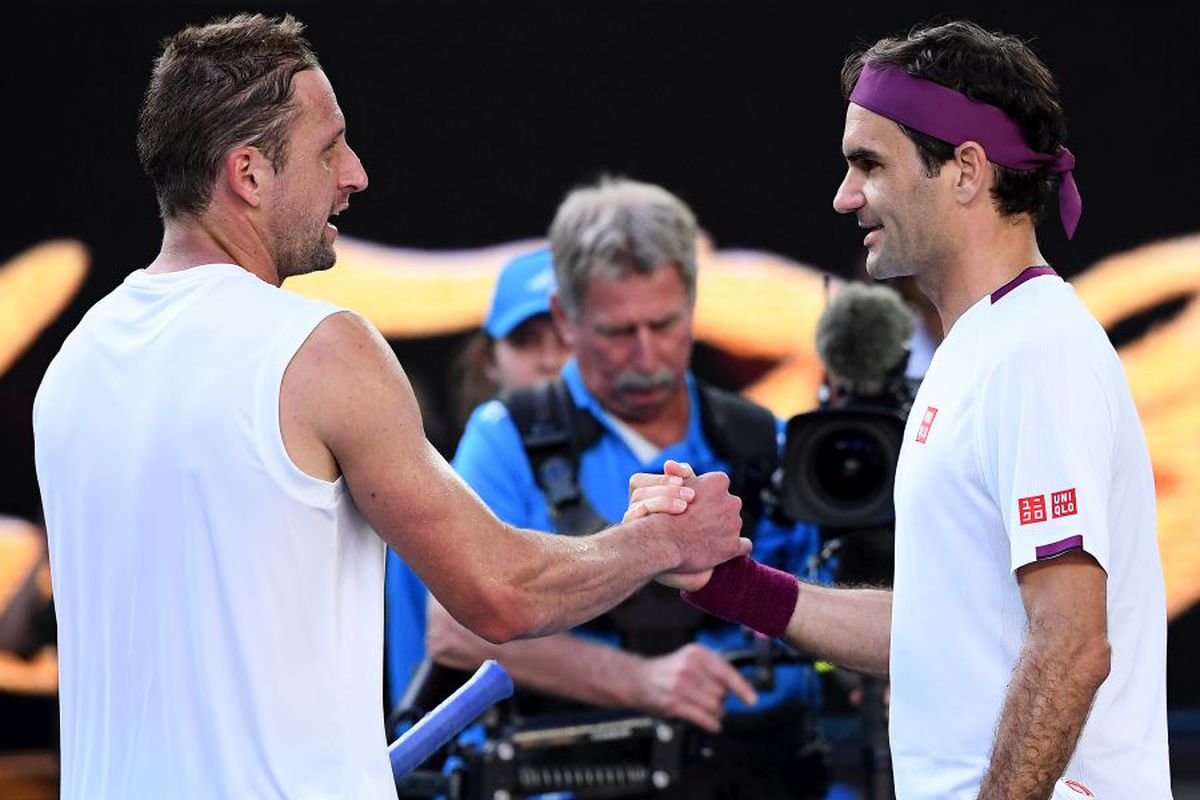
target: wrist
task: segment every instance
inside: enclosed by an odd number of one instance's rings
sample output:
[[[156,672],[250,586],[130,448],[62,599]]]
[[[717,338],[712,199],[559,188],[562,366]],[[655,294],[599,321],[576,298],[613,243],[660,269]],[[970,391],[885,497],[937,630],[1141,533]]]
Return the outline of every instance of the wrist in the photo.
[[[683,551],[676,540],[670,523],[669,514],[651,514],[619,525],[625,537],[636,544],[622,543],[622,548],[631,553],[636,553],[639,566],[643,567],[647,578],[652,578],[662,573],[671,571],[679,567],[683,560]]]
[[[757,632],[772,638],[782,636],[796,606],[800,585],[793,575],[761,564],[745,555],[723,563],[714,569],[711,578],[704,587],[694,592],[681,592],[682,598],[687,602],[715,616],[749,627]]]

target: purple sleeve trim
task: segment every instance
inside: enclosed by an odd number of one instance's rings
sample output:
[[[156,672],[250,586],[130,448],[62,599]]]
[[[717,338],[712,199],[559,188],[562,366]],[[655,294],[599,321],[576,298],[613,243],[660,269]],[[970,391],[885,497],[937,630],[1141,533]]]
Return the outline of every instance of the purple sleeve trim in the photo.
[[[697,592],[680,592],[686,602],[722,619],[744,625],[768,637],[775,638],[783,634],[791,617],[798,598],[799,585],[795,577],[788,573],[765,566],[744,555],[715,567],[708,583]]]
[[[1049,544],[1036,547],[1035,553],[1037,560],[1043,560],[1050,559],[1072,550],[1083,549],[1083,539],[1082,535],[1077,535]]]

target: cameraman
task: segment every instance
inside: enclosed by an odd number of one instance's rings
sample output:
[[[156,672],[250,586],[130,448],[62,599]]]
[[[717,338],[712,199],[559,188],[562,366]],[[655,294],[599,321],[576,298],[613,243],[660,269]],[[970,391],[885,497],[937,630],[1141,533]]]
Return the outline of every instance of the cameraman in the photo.
[[[627,180],[606,180],[571,192],[560,206],[549,235],[559,291],[552,303],[553,319],[576,354],[556,383],[480,407],[469,421],[454,461],[455,468],[504,522],[570,535],[621,520],[632,474],[660,469],[667,459],[690,463],[698,471],[725,470],[744,503],[744,535],[753,536],[755,557],[789,573],[806,575],[819,541],[813,526],[776,523],[759,501],[777,458],[779,425],[769,411],[699,383],[689,372],[696,284],[696,222],[682,201],[659,187]],[[428,646],[434,661],[464,670],[488,658],[498,658],[521,686],[596,707],[621,708],[687,721],[712,734],[713,759],[685,766],[679,797],[822,797],[825,769],[814,745],[819,686],[811,666],[795,664],[777,665],[772,689],[761,694],[720,653],[752,647],[754,640],[740,626],[706,621],[667,592],[637,595],[626,611],[548,639],[491,646],[461,628],[437,603],[431,603]],[[563,452],[556,458],[529,433],[565,427]],[[757,455],[746,448],[750,441],[765,443]]]

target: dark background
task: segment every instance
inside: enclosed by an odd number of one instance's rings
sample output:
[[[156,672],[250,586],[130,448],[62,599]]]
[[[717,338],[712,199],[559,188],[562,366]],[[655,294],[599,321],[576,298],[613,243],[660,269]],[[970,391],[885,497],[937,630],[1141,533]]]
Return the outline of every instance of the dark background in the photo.
[[[0,73],[5,211],[0,230],[0,262],[43,240],[70,236],[87,243],[93,262],[85,287],[67,311],[0,380],[0,512],[39,519],[29,420],[34,391],[51,356],[87,307],[157,252],[160,230],[151,188],[137,166],[133,142],[137,109],[160,38],[184,25],[239,10],[291,11],[304,21],[347,116],[350,142],[367,165],[371,186],[339,221],[340,230],[357,238],[410,247],[461,249],[541,235],[567,188],[607,170],[663,184],[688,201],[719,246],[764,249],[847,275],[862,249],[853,220],[838,217],[829,205],[843,169],[839,145],[844,107],[836,77],[849,49],[924,20],[960,17],[1029,38],[1062,85],[1085,210],[1075,243],[1067,244],[1055,218],[1042,227],[1043,253],[1068,277],[1106,255],[1199,228],[1193,184],[1200,170],[1196,77],[1200,72],[1200,9],[1159,3],[1066,6],[1029,2],[944,5],[863,0],[847,3],[486,2],[291,4],[51,4],[5,10],[3,68]],[[1200,707],[1200,695],[1192,685],[1200,624],[1195,611],[1173,626],[1171,704]],[[408,368],[418,375],[442,371],[441,355],[455,342],[397,344]]]

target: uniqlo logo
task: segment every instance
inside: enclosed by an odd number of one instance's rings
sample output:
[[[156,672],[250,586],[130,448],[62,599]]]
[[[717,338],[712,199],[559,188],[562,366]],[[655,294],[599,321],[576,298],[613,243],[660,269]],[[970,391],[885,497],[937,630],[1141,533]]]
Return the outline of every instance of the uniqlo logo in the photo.
[[[1051,506],[1052,518],[1057,518],[1069,516],[1077,514],[1078,510],[1075,487],[1066,490],[1055,492],[1051,494]]]
[[[1021,525],[1044,522],[1047,520],[1045,497],[1042,495],[1019,498],[1018,505]]]
[[[938,412],[937,408],[929,406],[926,410],[919,427],[916,441],[923,444],[926,442],[933,422]]]

